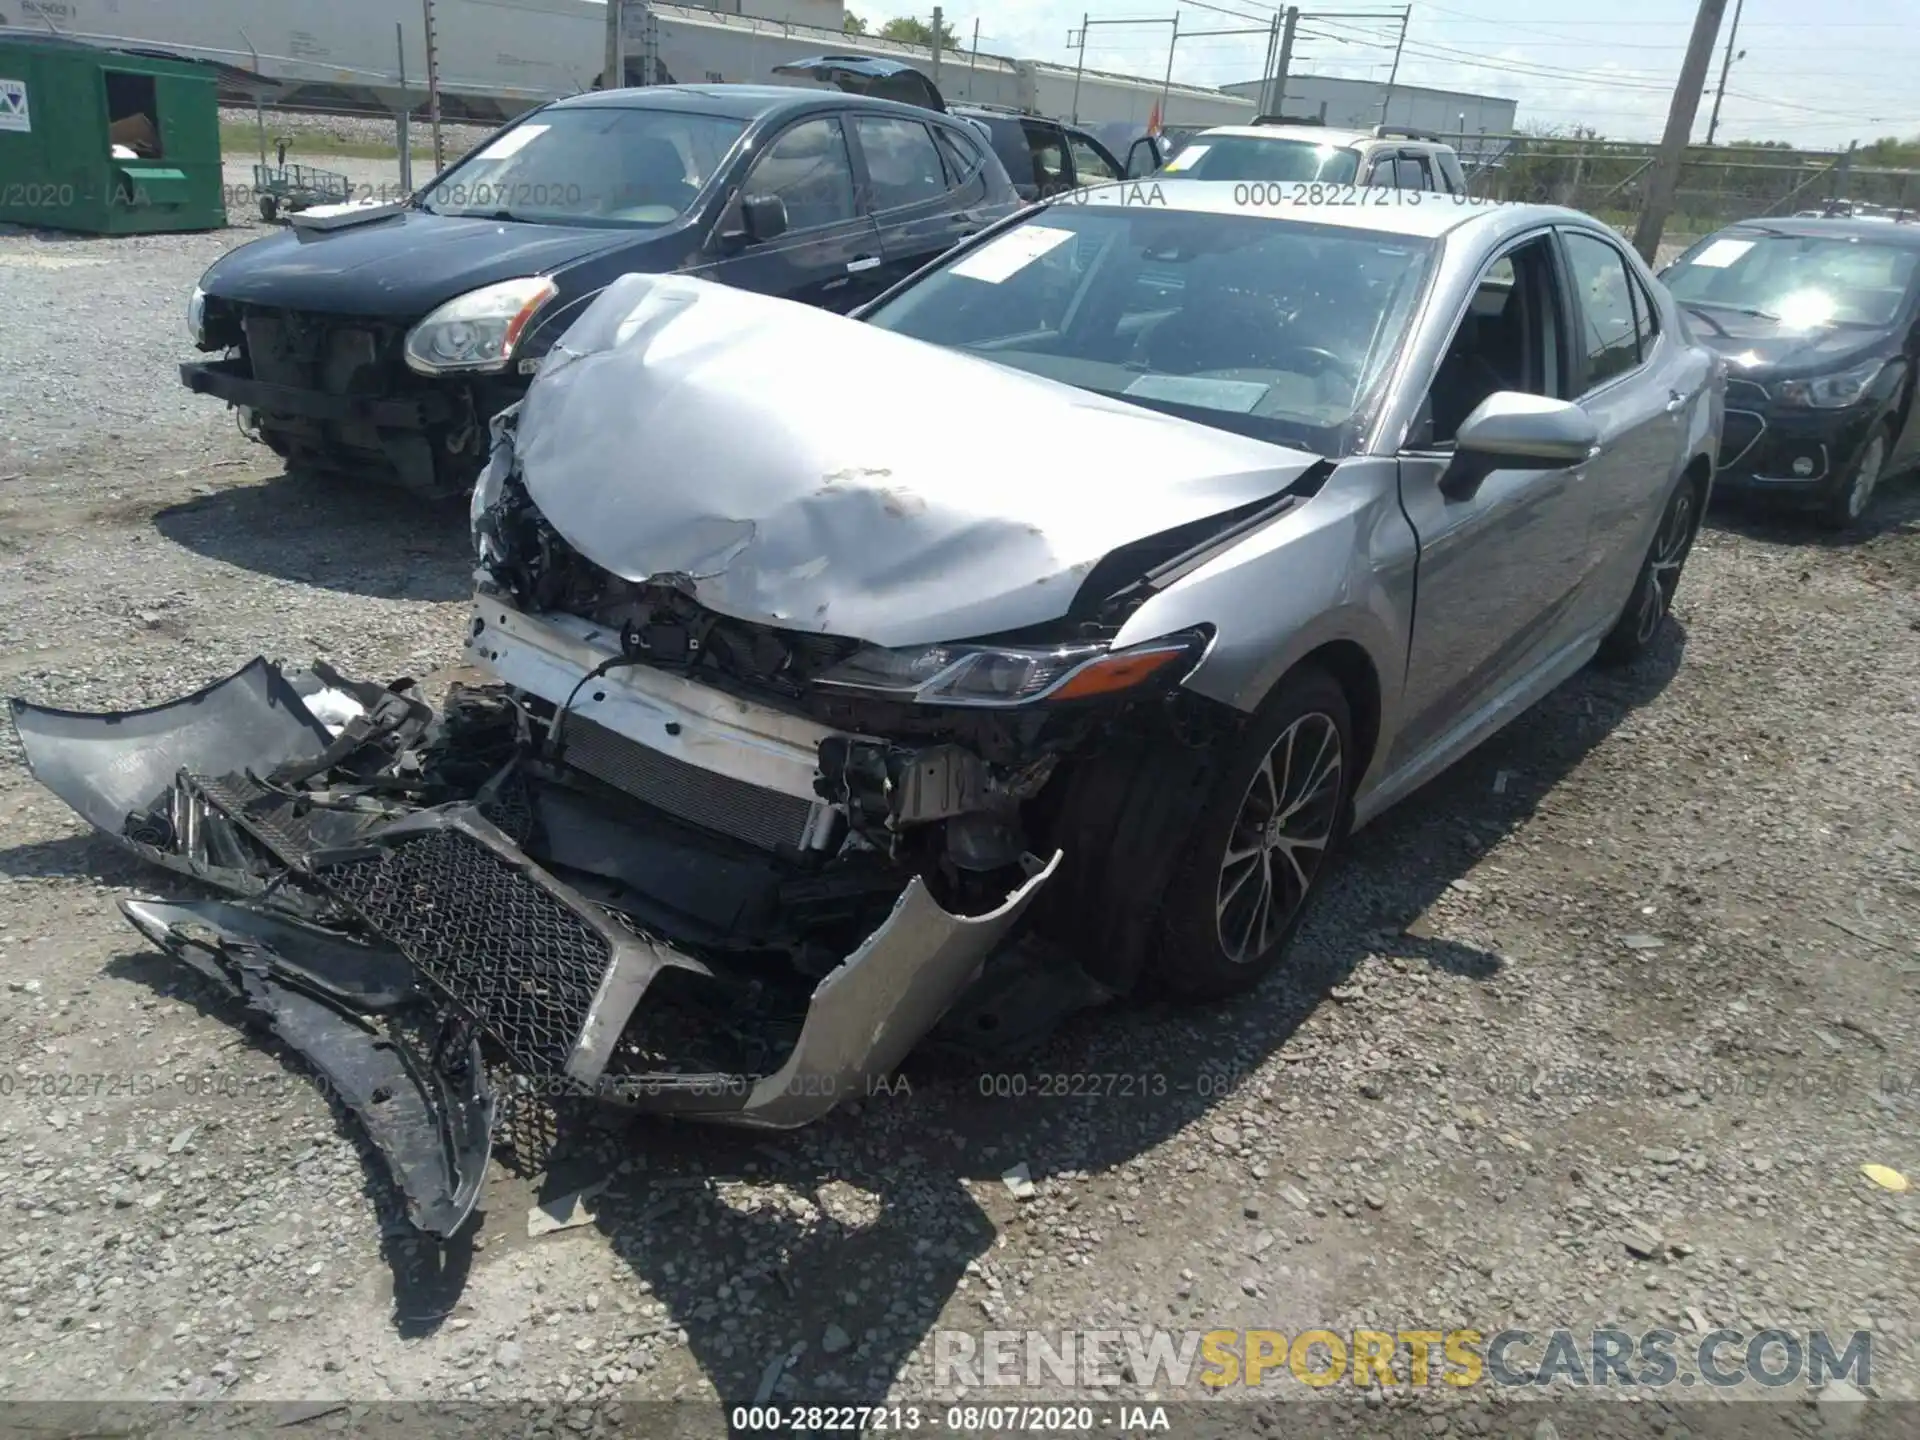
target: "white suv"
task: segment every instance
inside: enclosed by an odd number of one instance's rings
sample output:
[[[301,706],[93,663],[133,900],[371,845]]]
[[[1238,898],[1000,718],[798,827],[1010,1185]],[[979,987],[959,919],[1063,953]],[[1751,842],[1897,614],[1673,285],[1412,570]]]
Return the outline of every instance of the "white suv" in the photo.
[[[1195,134],[1156,170],[1160,173],[1181,178],[1267,183],[1319,182],[1328,184],[1374,186],[1466,195],[1467,181],[1455,151],[1432,133],[1382,125],[1368,131],[1343,130],[1281,118],[1262,117],[1250,125],[1213,127]],[[1129,157],[1128,174],[1146,173],[1149,153],[1138,142]]]

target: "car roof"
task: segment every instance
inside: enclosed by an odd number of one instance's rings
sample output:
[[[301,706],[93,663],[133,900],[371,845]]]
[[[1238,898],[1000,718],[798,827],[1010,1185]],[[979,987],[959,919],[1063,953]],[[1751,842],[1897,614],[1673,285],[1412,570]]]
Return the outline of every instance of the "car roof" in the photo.
[[[1340,187],[1292,186],[1259,187],[1262,203],[1248,204],[1248,185],[1226,181],[1171,179],[1155,176],[1083,188],[1047,203],[1051,206],[1102,206],[1180,210],[1195,213],[1250,214],[1281,223],[1297,221],[1424,238],[1436,238],[1478,227],[1498,235],[1516,232],[1541,223],[1570,224],[1619,236],[1591,216],[1566,207],[1519,203],[1500,203],[1431,192],[1384,189],[1367,192],[1367,203],[1357,205],[1342,195]],[[1267,194],[1291,188],[1295,195]],[[1316,189],[1327,198],[1314,199]]]
[[[1332,147],[1354,147],[1378,142],[1390,144],[1396,148],[1422,143],[1418,141],[1386,139],[1365,131],[1300,125],[1261,125],[1257,126],[1223,126],[1207,128],[1191,138],[1196,142],[1212,136],[1226,136],[1301,141]]]
[[[923,119],[937,116],[935,112],[903,103],[821,87],[762,84],[687,84],[583,92],[554,102],[550,108],[609,108],[666,110],[747,121],[830,101],[836,108],[849,107],[912,115]]]
[[[1920,249],[1920,223],[1909,221],[1890,223],[1886,220],[1847,217],[1783,218],[1760,218],[1739,222],[1718,233],[1724,235],[1765,233],[1793,237],[1815,238],[1819,237],[1863,239]]]

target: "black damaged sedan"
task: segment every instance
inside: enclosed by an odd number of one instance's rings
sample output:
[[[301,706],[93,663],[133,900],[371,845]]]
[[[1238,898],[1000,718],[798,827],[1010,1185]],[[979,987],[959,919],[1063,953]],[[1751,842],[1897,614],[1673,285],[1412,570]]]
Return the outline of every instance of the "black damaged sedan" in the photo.
[[[385,479],[426,495],[464,494],[485,463],[490,416],[521,398],[548,349],[610,282],[625,274],[679,272],[836,311],[857,308],[964,238],[1021,207],[1007,173],[974,126],[925,106],[807,87],[715,84],[585,93],[528,112],[403,203],[300,214],[288,231],[240,247],[210,267],[190,301],[189,325],[204,358],[181,366],[184,384],[238,408],[244,428],[293,466]]]
[[[1814,511],[1828,528],[1846,529],[1865,515],[1882,480],[1920,459],[1920,424],[1914,400],[1920,365],[1920,225],[1856,219],[1799,218],[1752,220],[1724,229],[1688,249],[1660,276],[1694,324],[1697,337],[1724,355],[1729,368],[1726,415],[1715,492],[1772,498]]]

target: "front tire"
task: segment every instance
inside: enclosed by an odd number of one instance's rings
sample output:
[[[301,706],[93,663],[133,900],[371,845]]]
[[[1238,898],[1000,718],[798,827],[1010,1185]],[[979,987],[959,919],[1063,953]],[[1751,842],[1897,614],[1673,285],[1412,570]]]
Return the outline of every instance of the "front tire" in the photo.
[[[1869,510],[1893,446],[1894,434],[1891,422],[1883,422],[1876,427],[1863,446],[1844,482],[1824,506],[1820,516],[1823,527],[1833,531],[1845,531],[1858,524]]]
[[[1347,696],[1331,675],[1307,667],[1286,678],[1229,749],[1189,832],[1175,843],[1183,857],[1168,884],[1156,972],[1165,989],[1185,999],[1217,999],[1248,992],[1279,965],[1349,825],[1351,793],[1358,769]]]
[[[1643,563],[1632,594],[1620,619],[1600,644],[1596,657],[1605,666],[1629,665],[1651,649],[1671,611],[1673,600],[1700,523],[1700,491],[1690,478],[1684,478],[1670,500]]]

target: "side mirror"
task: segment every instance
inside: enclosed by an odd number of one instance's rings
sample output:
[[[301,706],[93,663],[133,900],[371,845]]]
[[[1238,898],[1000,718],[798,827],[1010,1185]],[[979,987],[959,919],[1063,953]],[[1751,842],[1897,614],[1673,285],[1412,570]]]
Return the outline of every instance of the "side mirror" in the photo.
[[[745,236],[749,243],[764,243],[785,234],[789,227],[789,220],[783,199],[776,195],[743,195],[741,203],[742,222]]]
[[[1497,469],[1550,470],[1566,468],[1585,462],[1597,452],[1600,436],[1594,420],[1581,407],[1566,401],[1505,390],[1487,397],[1460,425],[1455,435],[1455,458],[1440,482],[1441,493],[1449,499],[1469,496],[1487,476]]]
[[[1128,179],[1139,178],[1154,173],[1162,162],[1154,143],[1149,137],[1135,141],[1129,149],[1125,174]]]

